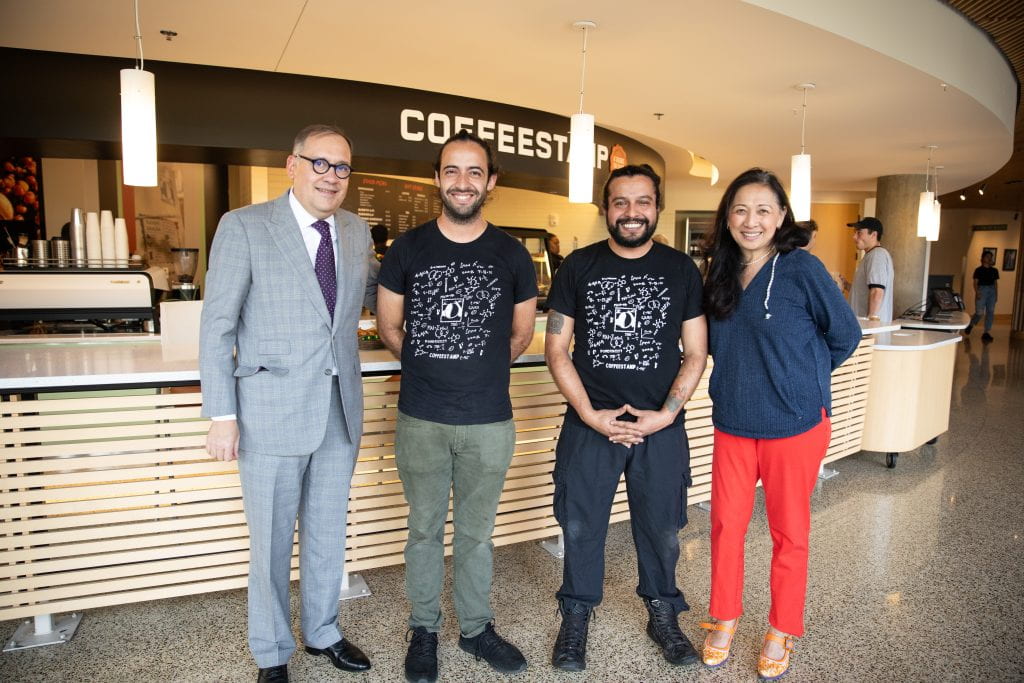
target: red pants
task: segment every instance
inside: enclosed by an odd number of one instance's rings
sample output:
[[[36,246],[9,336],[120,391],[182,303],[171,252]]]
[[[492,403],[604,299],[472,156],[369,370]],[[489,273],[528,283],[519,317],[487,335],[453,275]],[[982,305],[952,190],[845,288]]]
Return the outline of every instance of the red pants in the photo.
[[[777,439],[757,439],[735,436],[715,429],[713,448],[711,510],[711,582],[710,615],[719,620],[729,620],[739,617],[743,611],[742,604],[745,536],[752,513],[756,483],[760,477],[764,490],[768,523],[773,542],[770,584],[771,594],[770,624],[781,632],[796,636],[803,636],[803,617],[807,578],[808,544],[810,525],[810,497],[816,482],[820,463],[827,449],[831,432],[830,420],[823,413],[822,422],[806,432],[792,437]]]

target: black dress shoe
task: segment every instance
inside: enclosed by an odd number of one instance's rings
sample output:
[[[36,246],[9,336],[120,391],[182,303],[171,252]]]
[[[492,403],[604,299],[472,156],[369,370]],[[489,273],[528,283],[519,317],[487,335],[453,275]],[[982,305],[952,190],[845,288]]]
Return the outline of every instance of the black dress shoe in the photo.
[[[365,671],[371,669],[371,662],[361,650],[343,637],[340,641],[326,648],[320,649],[307,646],[304,648],[308,654],[316,656],[326,655],[337,668],[345,671],[354,672]]]
[[[289,679],[286,665],[273,666],[275,667],[260,668],[258,676],[257,683],[288,683]]]

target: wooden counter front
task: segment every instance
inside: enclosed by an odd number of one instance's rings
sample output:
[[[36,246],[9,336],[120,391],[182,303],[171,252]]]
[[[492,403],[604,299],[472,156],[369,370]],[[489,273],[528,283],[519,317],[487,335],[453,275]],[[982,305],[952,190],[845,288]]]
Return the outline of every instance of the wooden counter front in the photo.
[[[245,587],[248,573],[248,541],[236,464],[209,460],[204,448],[208,421],[200,416],[201,396],[196,387],[166,387],[196,379],[180,360],[163,360],[157,344],[132,353],[117,345],[90,349],[53,347],[37,353],[22,345],[0,346],[0,367],[20,368],[21,374],[0,378],[0,454],[0,620]],[[347,571],[402,563],[407,510],[394,462],[394,431],[400,376],[388,372],[385,358],[366,359],[380,375],[364,376],[365,431],[350,495],[347,536]],[[566,406],[534,346],[522,366],[513,368],[510,390],[517,433],[515,452],[498,509],[494,535],[496,545],[555,536],[560,532],[551,510],[554,451]],[[867,337],[850,360],[833,374],[833,435],[826,461],[860,451],[860,437],[871,367],[872,339]],[[694,485],[688,490],[690,504],[710,499],[712,441],[711,402],[706,392],[710,366],[685,410]],[[612,522],[629,519],[625,485],[622,481],[613,503]],[[76,390],[31,397],[49,387],[71,385]],[[110,387],[147,385],[155,388],[110,393]],[[452,529],[449,516],[445,552],[451,552]],[[98,380],[106,384],[102,397],[94,389]],[[297,555],[293,556],[293,578],[298,577]]]

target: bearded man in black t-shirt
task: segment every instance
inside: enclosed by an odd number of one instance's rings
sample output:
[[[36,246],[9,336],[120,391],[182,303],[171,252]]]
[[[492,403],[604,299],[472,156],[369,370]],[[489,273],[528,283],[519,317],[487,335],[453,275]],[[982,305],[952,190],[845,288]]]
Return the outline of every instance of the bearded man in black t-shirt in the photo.
[[[522,243],[483,219],[480,211],[497,178],[493,152],[479,137],[462,130],[442,145],[435,168],[443,209],[440,217],[399,236],[386,253],[379,276],[378,329],[387,347],[401,359],[402,373],[396,428],[396,464],[409,508],[409,535],[405,550],[407,595],[412,607],[405,670],[407,681],[436,681],[438,632],[441,626],[440,595],[444,579],[444,535],[450,495],[453,507],[453,596],[461,633],[458,646],[505,674],[524,670],[528,664],[519,650],[496,633],[489,601],[492,575],[492,536],[498,504],[516,440],[509,394],[510,365],[532,341],[536,311],[537,283],[531,257]]]
[[[601,601],[604,572],[604,548],[611,507],[621,475],[625,473],[632,529],[639,565],[638,593],[650,614],[646,632],[661,647],[664,658],[676,665],[696,663],[698,655],[678,625],[677,612],[689,609],[674,580],[679,551],[678,532],[686,522],[686,490],[690,481],[688,444],[683,424],[683,405],[693,394],[707,362],[707,325],[701,309],[702,285],[698,269],[687,255],[653,241],[661,201],[659,176],[648,166],[626,166],[612,172],[604,189],[603,201],[610,238],[570,253],[557,272],[549,295],[545,353],[550,372],[569,403],[556,452],[554,512],[563,530],[565,550],[562,586],[557,593],[562,621],[551,659],[556,669],[584,670],[588,627],[593,608]]]

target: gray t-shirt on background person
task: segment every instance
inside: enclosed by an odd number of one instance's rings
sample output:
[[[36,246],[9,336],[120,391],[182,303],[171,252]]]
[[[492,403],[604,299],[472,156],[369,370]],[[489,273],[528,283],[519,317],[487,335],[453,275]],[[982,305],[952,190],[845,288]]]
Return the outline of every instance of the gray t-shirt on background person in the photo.
[[[856,316],[866,319],[868,315],[869,293],[871,288],[880,286],[885,290],[881,305],[877,313],[882,322],[891,322],[893,318],[893,287],[894,273],[893,264],[890,254],[881,246],[876,246],[866,252],[855,272],[850,294],[850,304]]]

